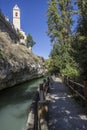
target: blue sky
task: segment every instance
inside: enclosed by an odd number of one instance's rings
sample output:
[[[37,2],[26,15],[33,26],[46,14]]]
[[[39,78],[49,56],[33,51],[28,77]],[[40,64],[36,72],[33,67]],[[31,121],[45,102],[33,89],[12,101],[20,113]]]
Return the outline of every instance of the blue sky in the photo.
[[[47,4],[48,0],[0,0],[0,7],[5,16],[7,16],[12,22],[12,10],[16,3],[18,5],[21,11],[21,27],[26,34],[30,33],[31,34],[33,38],[36,43],[33,47],[33,52],[38,55],[41,56],[45,57],[43,58],[48,58],[49,52],[50,54],[51,46],[50,40],[46,33],[47,29],[47,20],[46,16],[47,6],[48,6]]]

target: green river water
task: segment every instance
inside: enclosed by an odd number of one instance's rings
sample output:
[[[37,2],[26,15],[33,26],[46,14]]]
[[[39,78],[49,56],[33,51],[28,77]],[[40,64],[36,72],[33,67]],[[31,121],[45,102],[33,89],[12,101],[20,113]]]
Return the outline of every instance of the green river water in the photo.
[[[42,80],[43,79],[39,79],[35,80],[21,84],[22,85],[18,85],[14,87],[6,89],[0,92],[0,130],[25,130],[26,123],[29,110],[30,105],[32,101],[33,95],[34,97],[34,92],[35,92],[40,82],[41,84]]]

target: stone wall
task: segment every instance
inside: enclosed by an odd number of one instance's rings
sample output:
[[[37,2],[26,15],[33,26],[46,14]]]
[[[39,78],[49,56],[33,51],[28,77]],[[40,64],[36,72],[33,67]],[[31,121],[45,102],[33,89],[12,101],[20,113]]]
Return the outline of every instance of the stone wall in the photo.
[[[11,23],[7,17],[5,17],[1,11],[0,9],[0,31],[3,32],[7,32],[12,40],[15,42],[13,43],[17,43],[17,42],[19,39],[17,33],[17,32],[14,27],[12,23]]]

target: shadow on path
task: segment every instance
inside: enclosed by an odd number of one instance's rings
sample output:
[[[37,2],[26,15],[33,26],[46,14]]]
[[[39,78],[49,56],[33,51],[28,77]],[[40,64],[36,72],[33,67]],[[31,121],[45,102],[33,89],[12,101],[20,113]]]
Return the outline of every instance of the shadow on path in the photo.
[[[57,78],[56,78],[51,87],[50,92],[49,101],[50,99],[49,104],[49,129],[52,130],[87,130],[87,115],[86,117],[85,112],[84,108],[83,108],[78,104],[76,102],[73,98],[68,89],[62,82],[61,79]]]

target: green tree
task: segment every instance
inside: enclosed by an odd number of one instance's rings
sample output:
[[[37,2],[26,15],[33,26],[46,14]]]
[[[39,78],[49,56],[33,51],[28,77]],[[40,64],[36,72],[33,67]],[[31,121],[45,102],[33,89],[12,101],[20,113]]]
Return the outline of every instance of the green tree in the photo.
[[[74,71],[74,69],[76,70],[75,66],[76,67],[77,66],[74,59],[73,58],[70,53],[72,48],[71,47],[72,36],[71,27],[73,23],[72,20],[72,13],[73,15],[72,11],[73,7],[72,9],[72,4],[71,0],[50,0],[48,4],[47,19],[48,17],[47,25],[48,23],[48,33],[47,33],[50,38],[51,38],[51,42],[53,43],[53,49],[51,51],[50,55],[51,61],[52,61],[50,65],[52,66],[53,70],[57,70],[61,72],[61,73],[64,72],[70,71],[69,70],[67,66],[70,66]],[[68,72],[67,74],[69,74]],[[65,71],[66,70],[68,71]]]
[[[50,0],[48,4],[47,19],[48,17],[47,25],[48,23],[48,36],[51,38],[51,42],[56,43],[54,42],[58,42],[58,44],[64,43],[64,44],[68,41],[71,34],[71,24],[72,26],[71,11],[72,7],[71,4],[71,0]]]
[[[36,43],[33,39],[31,35],[29,34],[28,33],[26,41],[27,45],[27,47],[33,47]]]
[[[80,75],[81,79],[86,80],[87,80],[87,1],[85,0],[79,0],[77,1],[78,9],[78,15],[79,13],[78,17],[79,15],[78,24],[76,30],[75,41],[73,45],[72,45],[74,49],[74,56],[76,60],[76,61],[79,65]]]

